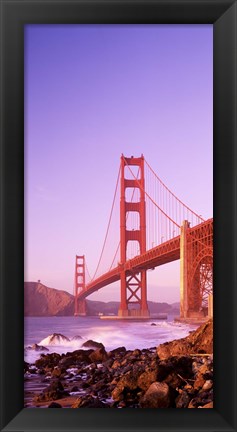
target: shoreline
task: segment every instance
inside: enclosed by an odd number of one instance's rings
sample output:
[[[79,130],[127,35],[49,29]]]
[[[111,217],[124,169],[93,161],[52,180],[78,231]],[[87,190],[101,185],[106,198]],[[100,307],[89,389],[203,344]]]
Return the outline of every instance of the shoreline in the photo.
[[[31,365],[25,362],[25,407],[61,407],[81,408],[85,407],[104,408],[213,408],[213,356],[208,344],[204,345],[210,338],[207,329],[212,329],[212,323],[206,323],[186,337],[154,347],[142,349],[128,350],[124,347],[119,347],[107,352],[102,344],[88,341],[86,350],[79,349],[65,354],[49,353],[44,354]],[[199,344],[201,335],[203,339],[202,345]]]

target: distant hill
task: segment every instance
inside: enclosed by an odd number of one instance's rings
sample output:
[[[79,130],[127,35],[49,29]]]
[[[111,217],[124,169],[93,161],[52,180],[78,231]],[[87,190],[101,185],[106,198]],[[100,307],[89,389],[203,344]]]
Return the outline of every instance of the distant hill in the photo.
[[[74,313],[74,296],[67,292],[53,288],[49,288],[41,283],[35,282],[24,282],[24,304],[25,302],[24,312],[25,316],[72,316]],[[104,315],[113,314],[117,314],[119,302],[113,301],[107,302],[86,300],[87,306],[87,311],[88,315],[93,316],[103,312]],[[151,314],[176,312],[179,308],[179,303],[174,303],[172,306],[165,302],[159,303],[148,301],[148,306]]]
[[[74,309],[74,296],[67,292],[48,287],[40,283],[34,282],[24,282],[24,312],[25,316],[68,316],[73,315]]]

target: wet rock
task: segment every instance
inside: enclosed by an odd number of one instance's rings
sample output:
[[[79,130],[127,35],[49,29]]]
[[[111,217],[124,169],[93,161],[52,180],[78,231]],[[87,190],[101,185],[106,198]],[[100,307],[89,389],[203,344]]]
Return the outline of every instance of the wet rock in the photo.
[[[39,345],[35,343],[35,344],[32,345],[25,348],[26,351],[34,350],[35,351],[49,351],[48,348],[44,347],[46,346]]]
[[[108,358],[107,352],[106,352],[104,348],[98,348],[89,355],[90,360],[93,362],[99,363],[107,360]]]
[[[55,367],[54,368],[52,372],[52,376],[55,377],[59,377],[64,374],[66,373],[66,369],[64,368],[60,368],[57,366]]]
[[[150,386],[151,384],[157,380],[157,369],[151,369],[145,371],[138,377],[137,384],[141,389],[146,391]]]
[[[169,386],[165,383],[155,382],[150,385],[150,386],[140,401],[140,406],[143,408],[168,408],[170,405],[170,395]]]
[[[71,388],[70,392],[78,392],[79,391],[79,387],[76,385],[75,385]]]
[[[78,350],[68,353],[60,360],[58,365],[67,368],[71,367],[80,363],[84,363],[86,364],[91,363],[89,356],[93,351],[94,350]]]
[[[45,368],[53,369],[58,363],[61,358],[60,354],[54,353],[50,354],[41,354],[41,358],[35,361],[35,366],[40,369]]]
[[[106,349],[105,348],[103,344],[92,340],[89,340],[85,342],[82,345],[82,347],[86,347],[95,349],[100,348]]]
[[[32,346],[32,350],[39,351],[49,351],[49,349],[44,346],[36,344],[33,344]]]
[[[196,379],[194,383],[194,389],[198,390],[202,388],[205,383],[205,380],[202,374],[198,374]]]
[[[28,363],[24,361],[24,372],[25,374],[28,370],[29,368],[29,363]]]
[[[115,360],[111,366],[112,369],[117,369],[121,367],[121,362],[119,360]],[[126,361],[127,363],[127,360]]]
[[[182,391],[182,393],[178,395],[175,401],[176,408],[187,408],[189,404],[190,400],[190,396],[189,395],[186,391]]]
[[[60,399],[65,396],[67,396],[70,394],[66,391],[65,391],[61,381],[57,380],[55,381],[54,381],[39,394],[40,395],[35,395],[34,400],[37,402],[47,401]]]
[[[123,345],[122,347],[117,347],[119,348],[114,349],[111,351],[110,352],[111,354],[116,356],[117,354],[121,355],[126,353],[126,349]]]
[[[203,406],[211,402],[213,402],[213,391],[212,389],[209,391],[205,391],[201,390],[190,402],[188,408],[198,408],[199,406]]]
[[[156,326],[156,324],[155,323],[151,323],[151,326]]]
[[[84,396],[77,399],[71,407],[72,408],[109,408],[109,405],[104,403],[97,398],[98,397],[93,397],[90,395],[86,396]]]
[[[207,380],[206,382],[205,380],[204,386],[203,384],[202,390],[208,390],[212,388],[213,387],[213,383],[212,380]]]
[[[131,354],[133,357],[137,357],[141,355],[141,351],[139,349],[135,349]]]
[[[157,354],[160,359],[165,359],[171,356],[183,355],[201,353],[213,353],[213,319],[211,319],[202,325],[195,331],[188,335],[187,337],[162,344],[157,347]]]
[[[70,339],[62,334],[58,333],[53,333],[46,338],[41,341],[42,343],[45,342],[46,342],[46,345],[59,345],[70,341]]]
[[[119,379],[116,386],[112,392],[112,397],[113,399],[118,401],[123,399],[124,395],[125,394],[123,394],[125,390],[133,390],[137,389],[138,385],[137,384],[137,377],[135,376],[134,375],[132,371],[127,373]]]

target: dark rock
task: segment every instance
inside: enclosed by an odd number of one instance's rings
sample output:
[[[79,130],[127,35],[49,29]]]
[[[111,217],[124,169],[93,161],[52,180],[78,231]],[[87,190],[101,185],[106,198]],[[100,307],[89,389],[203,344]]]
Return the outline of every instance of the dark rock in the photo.
[[[139,349],[136,349],[132,352],[132,356],[137,357],[141,355],[141,351]]]
[[[50,354],[41,354],[41,358],[35,361],[35,366],[40,369],[43,368],[51,368],[53,369],[58,363],[61,357],[60,354],[54,353]]]
[[[108,358],[108,356],[104,348],[98,348],[89,355],[89,357],[92,363],[93,362],[100,363],[107,360]]]
[[[62,404],[61,406],[60,404],[56,402],[52,402],[48,407],[49,408],[62,408]]]
[[[66,391],[65,391],[61,381],[57,380],[55,381],[54,381],[39,394],[34,397],[34,400],[38,402],[54,400],[60,399],[65,396],[67,396],[70,394]]]
[[[49,351],[48,348],[45,347],[37,344],[36,343],[31,346],[32,345],[30,345],[25,348],[25,351],[31,351],[29,350],[40,351]]]
[[[78,340],[79,341],[83,338],[79,335],[76,335],[72,337],[71,341],[77,341]]]
[[[57,366],[55,367],[54,368],[52,372],[52,376],[55,377],[59,377],[64,374],[66,373],[66,369],[65,368],[61,368]]]
[[[85,342],[81,345],[84,347],[92,348],[94,349],[101,348],[105,349],[104,345],[103,344],[92,340],[89,340]]]
[[[28,363],[24,361],[24,372],[25,374],[28,370],[29,368],[29,363]]]
[[[79,363],[87,363],[85,364],[91,363],[89,356],[93,351],[94,350],[77,350],[75,351],[67,353],[61,360],[60,359],[59,366],[64,366],[62,367],[68,368]]]
[[[182,393],[178,395],[176,399],[175,400],[176,408],[187,408],[189,404],[190,400],[190,397],[186,391],[182,391]]]
[[[49,351],[49,349],[43,346],[37,344],[33,344],[31,348],[33,349],[31,350],[40,351]]]
[[[74,386],[71,388],[71,392],[77,392],[79,390],[78,386],[74,385],[76,386]]]
[[[154,369],[149,369],[140,374],[139,378],[138,376],[137,384],[141,389],[146,391],[150,386],[151,384],[157,380],[157,370],[156,368]]]
[[[124,395],[123,396],[124,390],[133,390],[137,389],[138,385],[137,384],[137,378],[133,373],[132,371],[127,373],[119,379],[116,386],[112,392],[112,395],[113,399],[118,401],[123,399]]]
[[[91,395],[86,395],[88,396],[85,396],[78,398],[72,406],[71,408],[109,408],[109,405],[104,403],[101,401],[96,397],[92,397]]]
[[[170,395],[169,386],[165,383],[155,382],[151,384],[149,388],[141,399],[140,402],[140,406],[143,408],[168,408],[170,405]]]
[[[48,344],[51,345],[55,345],[63,343],[71,341],[70,340],[70,339],[62,334],[58,333],[53,333],[52,335],[48,336]]]
[[[171,356],[185,355],[192,354],[201,353],[205,353],[209,354],[213,353],[213,319],[211,319],[202,325],[195,331],[188,335],[187,337],[162,344],[157,347],[157,354],[160,359],[165,359]]]
[[[117,347],[119,348],[114,349],[111,351],[110,351],[113,355],[117,355],[117,354],[121,355],[126,353],[126,349],[123,345],[122,347]]]
[[[156,324],[155,323],[151,323],[151,326],[156,326]]]

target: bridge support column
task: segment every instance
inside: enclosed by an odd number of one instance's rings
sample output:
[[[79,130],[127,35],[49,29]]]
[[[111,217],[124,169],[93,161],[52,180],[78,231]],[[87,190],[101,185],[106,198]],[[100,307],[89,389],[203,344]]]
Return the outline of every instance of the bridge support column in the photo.
[[[188,314],[188,274],[187,253],[188,253],[187,248],[187,228],[189,227],[189,223],[186,219],[185,221],[184,219],[182,227],[181,225],[180,242],[180,318],[187,318]]]
[[[79,301],[79,295],[85,288],[85,256],[80,256],[76,255],[75,270],[75,281],[74,288],[75,302],[74,315],[77,316],[86,316],[86,303],[85,299],[80,299]]]
[[[127,245],[129,241],[135,241],[139,243],[140,249],[140,253],[144,253],[146,250],[146,219],[145,196],[144,163],[144,157],[136,158],[125,158],[122,154],[121,159],[121,189],[120,212],[120,228],[121,250],[121,266],[123,267],[128,258],[127,255]],[[147,286],[146,271],[145,269],[141,269],[135,273],[132,268],[125,272],[123,268],[121,271],[121,301],[118,313],[119,317],[142,318],[149,317],[149,312],[147,302]],[[139,213],[140,223],[139,229],[136,227],[128,229],[126,225],[128,212],[135,212]],[[137,188],[140,193],[140,200],[137,202],[127,202],[125,196],[125,192],[127,188]],[[140,178],[137,179],[125,178],[125,166],[138,166],[140,169]]]

